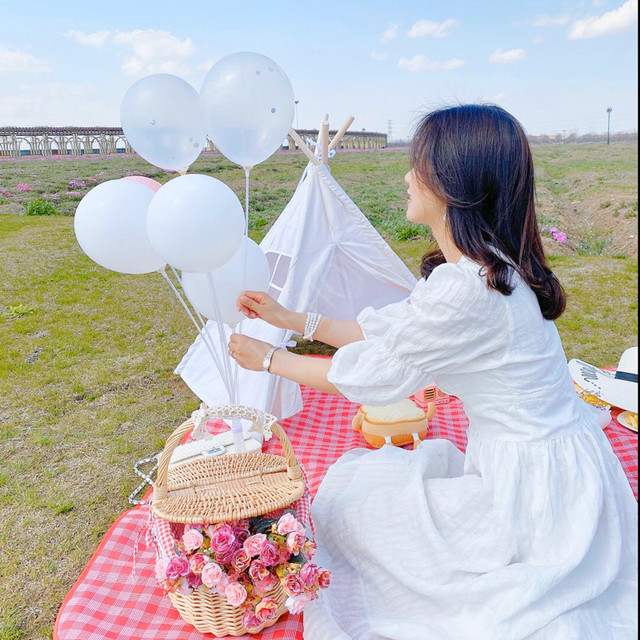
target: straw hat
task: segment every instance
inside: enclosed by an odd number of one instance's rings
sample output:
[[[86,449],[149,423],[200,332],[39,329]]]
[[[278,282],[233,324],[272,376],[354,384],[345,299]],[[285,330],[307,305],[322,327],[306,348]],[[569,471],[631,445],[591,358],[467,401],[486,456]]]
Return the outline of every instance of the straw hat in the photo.
[[[575,359],[569,361],[569,369],[575,383],[607,404],[637,413],[638,409],[638,346],[625,350],[621,357],[616,371],[605,371],[585,362]]]

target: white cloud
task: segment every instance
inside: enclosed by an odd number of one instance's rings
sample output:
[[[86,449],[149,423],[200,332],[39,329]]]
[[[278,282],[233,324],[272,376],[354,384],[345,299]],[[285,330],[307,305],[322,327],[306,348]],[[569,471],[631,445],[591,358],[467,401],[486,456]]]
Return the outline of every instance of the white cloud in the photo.
[[[617,9],[607,12],[600,16],[594,17],[590,17],[574,22],[570,27],[567,34],[568,38],[573,40],[582,39],[587,39],[617,34],[637,27],[638,17],[638,4],[637,0],[628,0]]]
[[[435,60],[430,60],[424,55],[419,54],[411,58],[401,58],[398,63],[398,67],[403,70],[408,72],[415,73],[428,70],[430,71],[451,70],[458,68],[464,65],[465,61],[461,59],[452,59],[442,62]]]
[[[398,25],[397,23],[391,23],[385,31],[382,36],[380,40],[381,43],[384,44],[396,38],[397,35]]]
[[[526,57],[526,53],[524,49],[511,49],[503,52],[502,49],[498,48],[490,55],[489,61],[493,63],[512,63],[521,61]]]
[[[497,104],[504,100],[507,96],[505,93],[499,93],[491,97],[490,101]]]
[[[388,53],[378,53],[374,51],[372,51],[370,55],[372,59],[379,61],[383,61],[387,59],[388,55]]]
[[[465,60],[457,58],[453,58],[442,63],[441,68],[444,70],[451,70],[459,68],[466,64]]]
[[[5,72],[45,73],[51,71],[53,67],[52,62],[37,58],[31,54],[18,50],[13,50],[6,48],[0,44],[0,73]]]
[[[81,31],[70,30],[66,35],[72,38],[80,44],[97,48],[103,47],[111,35],[111,32],[105,30],[87,34]]]
[[[189,75],[190,70],[186,64],[186,59],[192,56],[195,51],[195,47],[190,37],[182,40],[163,30],[136,30],[127,32],[117,32],[112,39],[112,43],[130,48],[132,55],[125,60],[122,66],[124,72],[128,75],[133,76],[157,73],[169,73],[177,75]]]
[[[454,19],[448,19],[441,23],[425,20],[420,20],[413,24],[407,34],[409,38],[423,37],[427,36],[437,38],[444,38],[449,36],[452,28],[460,23]]]
[[[532,26],[537,27],[549,27],[561,25],[565,24],[570,21],[570,16],[567,14],[557,16],[550,16],[542,15],[535,18],[532,22]]]

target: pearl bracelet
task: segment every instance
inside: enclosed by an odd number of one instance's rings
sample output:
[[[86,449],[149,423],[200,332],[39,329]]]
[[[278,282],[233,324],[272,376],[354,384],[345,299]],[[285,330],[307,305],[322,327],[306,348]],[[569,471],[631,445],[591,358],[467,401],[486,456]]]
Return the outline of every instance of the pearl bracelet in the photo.
[[[306,340],[313,341],[313,335],[318,328],[322,318],[320,314],[313,313],[309,312],[311,313],[307,313],[303,337]]]

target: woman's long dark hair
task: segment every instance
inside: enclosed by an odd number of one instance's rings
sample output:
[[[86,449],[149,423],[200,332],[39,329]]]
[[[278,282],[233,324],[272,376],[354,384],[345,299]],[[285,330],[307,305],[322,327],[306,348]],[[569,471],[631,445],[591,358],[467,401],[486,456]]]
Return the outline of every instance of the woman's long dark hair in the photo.
[[[419,182],[446,203],[447,219],[455,245],[463,254],[481,265],[486,273],[488,286],[507,296],[514,290],[510,280],[511,264],[536,294],[543,317],[552,320],[560,316],[565,309],[566,297],[563,289],[549,267],[544,254],[535,211],[535,190],[532,154],[525,133],[517,120],[500,107],[491,105],[463,105],[436,110],[422,119],[413,139],[411,150],[411,165]],[[437,249],[423,256],[421,274],[426,278],[437,265],[445,261],[441,251]]]

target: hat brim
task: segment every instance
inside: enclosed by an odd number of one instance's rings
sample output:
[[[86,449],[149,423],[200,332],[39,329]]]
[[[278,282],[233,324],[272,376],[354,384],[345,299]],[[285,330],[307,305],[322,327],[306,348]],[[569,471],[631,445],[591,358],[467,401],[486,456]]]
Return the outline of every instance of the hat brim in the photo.
[[[605,371],[580,360],[572,359],[568,364],[571,375],[575,383],[607,404],[637,413],[638,409],[638,383],[615,378],[615,372]]]

